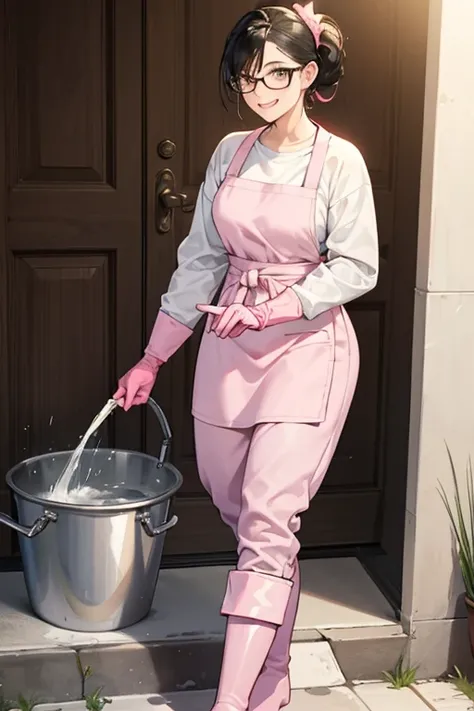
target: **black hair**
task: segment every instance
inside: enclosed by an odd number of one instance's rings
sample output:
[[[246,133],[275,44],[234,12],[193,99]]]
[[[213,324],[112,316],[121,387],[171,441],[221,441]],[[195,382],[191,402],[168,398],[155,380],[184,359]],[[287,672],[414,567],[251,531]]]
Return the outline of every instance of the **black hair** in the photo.
[[[336,22],[325,14],[319,17],[322,28],[321,41],[318,48],[312,32],[295,11],[283,7],[271,6],[250,11],[239,20],[227,37],[220,64],[220,87],[222,100],[235,101],[236,95],[232,87],[244,71],[256,73],[261,70],[265,42],[272,42],[293,61],[303,66],[313,61],[317,63],[319,71],[315,81],[305,92],[305,106],[310,109],[317,99],[328,100],[335,95],[339,82],[344,74],[343,64],[345,56],[342,33]]]

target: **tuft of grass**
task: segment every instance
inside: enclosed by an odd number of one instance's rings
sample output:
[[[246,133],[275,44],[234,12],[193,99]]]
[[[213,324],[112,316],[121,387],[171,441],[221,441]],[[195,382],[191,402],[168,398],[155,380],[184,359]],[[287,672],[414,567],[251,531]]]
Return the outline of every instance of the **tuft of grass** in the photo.
[[[100,687],[90,694],[85,697],[87,711],[102,711],[106,704],[112,703],[112,700],[102,696],[103,687]]]
[[[387,671],[382,672],[382,678],[390,684],[395,689],[399,690],[403,688],[408,687],[415,682],[418,667],[404,667],[404,659],[402,655],[398,661],[393,671],[389,672]]]
[[[466,696],[469,700],[474,701],[474,684],[470,682],[466,676],[462,674],[462,673],[456,665],[454,668],[457,676],[451,675],[448,677],[452,682],[458,691]]]
[[[6,699],[0,695],[0,711],[33,711],[42,701],[36,697],[33,697],[29,699],[20,693],[18,696],[16,701],[11,701]],[[63,711],[59,708],[54,711]]]
[[[85,689],[86,680],[93,676],[93,672],[91,666],[84,667],[81,660],[79,652],[76,652],[76,663],[81,677],[82,687],[82,698],[85,702],[87,711],[103,711],[106,704],[112,703],[111,699],[102,696],[103,687],[100,687],[86,696]]]
[[[474,602],[474,487],[472,462],[469,457],[466,469],[466,511],[463,509],[458,477],[452,456],[448,446],[447,448],[454,487],[453,501],[451,504],[444,488],[440,482],[440,494],[448,514],[457,543],[459,561],[467,597]]]
[[[35,706],[39,705],[39,701],[34,698],[28,699],[22,694],[20,693],[17,698],[16,706],[19,711],[34,711]]]

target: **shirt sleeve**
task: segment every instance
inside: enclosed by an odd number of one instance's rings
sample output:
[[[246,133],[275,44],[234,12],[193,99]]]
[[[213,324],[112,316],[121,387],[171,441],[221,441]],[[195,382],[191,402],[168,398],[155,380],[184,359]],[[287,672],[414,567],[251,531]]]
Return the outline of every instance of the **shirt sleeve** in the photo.
[[[293,287],[302,304],[304,316],[311,320],[331,308],[345,304],[372,290],[377,284],[379,265],[377,222],[372,188],[367,168],[362,154],[352,145],[349,154],[341,164],[333,177],[329,192],[327,217],[326,260]]]
[[[207,304],[211,302],[225,276],[228,266],[228,256],[213,221],[212,212],[212,202],[222,179],[221,151],[219,145],[209,163],[204,183],[200,187],[190,231],[177,250],[177,267],[171,278],[167,293],[162,296],[161,309],[177,321],[192,329],[204,314],[196,309],[196,304],[203,303]]]

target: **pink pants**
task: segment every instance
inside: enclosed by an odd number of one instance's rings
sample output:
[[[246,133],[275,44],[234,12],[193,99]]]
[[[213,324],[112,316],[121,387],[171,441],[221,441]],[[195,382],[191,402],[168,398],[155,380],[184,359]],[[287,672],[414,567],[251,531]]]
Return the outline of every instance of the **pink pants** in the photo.
[[[300,530],[300,514],[306,510],[321,485],[337,446],[352,400],[357,380],[359,365],[357,343],[351,338],[351,355],[335,362],[333,382],[337,384],[330,396],[325,421],[319,424],[283,423],[265,423],[243,429],[222,428],[194,419],[197,461],[201,480],[219,511],[224,522],[232,527],[238,542],[238,569],[269,574],[284,578],[291,579],[300,545],[295,535]]]
[[[319,426],[310,424],[280,423],[263,424],[247,429],[219,428],[196,420],[195,425],[197,455],[201,480],[219,511],[224,522],[231,526],[238,540],[239,570],[257,571],[291,579],[299,544],[294,534],[301,528],[299,514],[308,508],[310,499],[316,494],[328,466],[317,466],[325,458],[321,446]]]

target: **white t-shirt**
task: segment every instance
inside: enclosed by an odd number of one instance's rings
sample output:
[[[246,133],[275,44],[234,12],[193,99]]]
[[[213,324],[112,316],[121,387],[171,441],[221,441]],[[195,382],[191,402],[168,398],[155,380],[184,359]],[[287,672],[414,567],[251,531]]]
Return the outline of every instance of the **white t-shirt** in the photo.
[[[353,144],[331,134],[326,158],[317,193],[315,217],[315,234],[321,253],[326,255],[327,261],[317,266],[315,270],[292,287],[301,301],[304,317],[311,319],[335,306],[346,304],[374,288],[378,277],[378,237],[374,202],[369,173],[360,151]],[[218,189],[237,150],[249,132],[230,133],[219,143],[208,165],[204,182],[200,188],[190,232],[180,245],[177,252],[178,266],[171,279],[167,293],[162,296],[162,309],[172,317],[193,329],[203,314],[195,308],[196,304],[211,302],[226,273],[228,266],[228,255],[216,229],[212,215],[212,203]],[[240,177],[261,182],[292,185],[303,185],[313,146],[293,152],[275,152],[256,140],[240,172]]]

